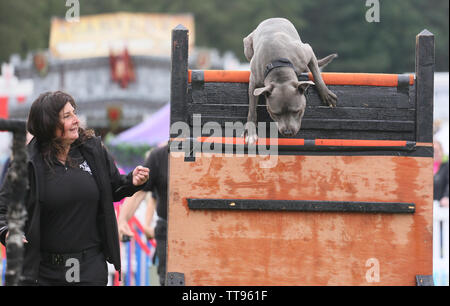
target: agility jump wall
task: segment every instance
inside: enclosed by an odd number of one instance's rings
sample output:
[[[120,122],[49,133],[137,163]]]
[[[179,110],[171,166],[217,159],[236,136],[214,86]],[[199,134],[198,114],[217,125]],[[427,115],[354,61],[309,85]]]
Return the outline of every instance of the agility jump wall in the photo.
[[[217,137],[190,135],[182,139],[172,130],[172,144],[186,142],[198,145],[182,156],[171,154],[169,158],[168,253],[167,266],[168,284],[205,285],[409,285],[429,283],[432,272],[432,150],[434,35],[425,30],[416,37],[416,74],[322,73],[325,83],[338,97],[337,107],[329,108],[322,103],[313,85],[307,90],[307,107],[300,132],[293,138],[279,137],[276,141],[278,153],[274,167],[261,167],[270,157],[259,154],[251,156],[240,135],[233,137]],[[188,31],[180,25],[172,31],[171,124],[183,122],[195,130],[210,121],[219,123],[224,129],[226,122],[247,122],[249,71],[197,71],[188,69]],[[223,154],[200,154],[204,143],[223,146],[222,153],[231,147],[236,153],[230,157]],[[258,105],[258,121],[271,122],[262,97]],[[260,139],[257,147],[267,146],[271,139]],[[311,79],[311,75],[303,74],[298,79]],[[200,114],[201,121],[194,120]],[[237,149],[245,147],[243,153]]]

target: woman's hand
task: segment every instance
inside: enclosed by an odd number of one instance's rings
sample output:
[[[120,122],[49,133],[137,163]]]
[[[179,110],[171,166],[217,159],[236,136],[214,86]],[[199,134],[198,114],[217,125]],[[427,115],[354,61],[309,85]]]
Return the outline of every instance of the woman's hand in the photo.
[[[138,166],[133,170],[132,177],[133,177],[132,182],[134,186],[139,186],[145,183],[146,183],[149,178],[149,174],[150,170],[147,168],[142,166]]]
[[[146,226],[145,224],[144,228],[144,232],[148,240],[153,239],[155,235],[154,230],[154,228],[150,226]]]
[[[123,237],[126,236],[133,237],[134,235],[134,234],[126,221],[120,220],[120,217],[119,220],[118,225],[119,237],[120,241],[123,241]]]
[[[449,197],[443,197],[440,201],[440,206],[443,207],[447,207],[448,209],[449,205]]]

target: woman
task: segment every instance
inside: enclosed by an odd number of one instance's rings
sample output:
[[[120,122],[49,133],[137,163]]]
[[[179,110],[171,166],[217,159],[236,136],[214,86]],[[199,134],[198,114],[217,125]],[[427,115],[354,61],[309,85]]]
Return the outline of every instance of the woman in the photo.
[[[29,188],[25,202],[28,216],[24,231],[25,235],[25,248],[23,270],[23,284],[54,285],[106,285],[108,276],[106,261],[112,263],[119,272],[121,267],[117,225],[113,206],[113,202],[132,195],[143,187],[149,176],[149,169],[138,165],[127,177],[119,173],[112,159],[99,138],[95,137],[93,131],[81,129],[76,113],[76,105],[73,98],[67,94],[59,91],[41,94],[31,107],[26,128],[34,137],[28,145],[29,161]],[[5,180],[0,196],[0,237],[3,245],[7,236],[6,212],[9,194],[8,182]]]

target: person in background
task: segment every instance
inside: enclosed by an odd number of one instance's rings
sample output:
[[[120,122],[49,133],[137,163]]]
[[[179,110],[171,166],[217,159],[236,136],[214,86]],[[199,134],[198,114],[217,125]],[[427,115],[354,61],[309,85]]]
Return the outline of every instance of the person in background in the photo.
[[[106,285],[108,276],[106,261],[112,263],[119,272],[121,267],[118,234],[113,202],[132,195],[143,188],[149,177],[149,168],[138,166],[126,176],[120,174],[112,158],[101,141],[92,130],[86,130],[81,127],[76,112],[76,105],[74,99],[66,93],[59,91],[42,93],[32,104],[27,123],[27,129],[34,137],[27,146],[29,157],[29,187],[25,200],[27,219],[24,230],[25,236],[23,268],[21,285]],[[6,215],[12,185],[7,178],[0,192],[0,240],[3,245],[9,233]]]
[[[434,193],[433,200],[438,201],[441,207],[449,207],[449,165],[448,158],[444,154],[443,150],[442,145],[439,141],[435,139],[434,142],[434,165],[433,169],[434,177]]]
[[[146,229],[147,238],[153,238],[153,231],[156,242],[156,255],[159,261],[158,266],[158,273],[161,287],[165,285],[166,265],[167,224],[167,197],[168,175],[168,154],[169,150],[168,144],[154,149],[144,163],[150,170],[152,174],[149,180],[143,190],[138,192],[132,197],[125,200],[119,216],[119,235],[133,236],[133,233],[129,227],[128,222],[134,214],[138,206],[145,197],[145,191],[152,191],[152,198],[148,203],[146,215],[146,226],[152,223],[151,218],[155,209],[153,200],[156,199],[156,211],[158,216],[154,230]]]
[[[12,156],[9,156],[6,160],[3,166],[0,176],[0,189],[5,179],[11,162]],[[30,142],[33,137],[29,132],[26,132],[26,145]]]
[[[149,240],[155,237],[154,229],[154,225],[157,221],[153,222],[156,205],[156,194],[152,192],[141,191],[136,192],[131,198],[126,198],[122,206],[118,217],[119,239],[123,242],[128,242],[129,238],[133,237],[134,234],[129,225],[129,222],[136,212],[142,202],[146,203],[146,208],[144,220],[142,224],[145,236]],[[156,219],[158,218],[156,214]]]
[[[11,160],[11,159],[10,155],[5,161],[5,162],[2,168],[0,175],[0,187],[2,186],[7,174],[7,171],[9,168]]]

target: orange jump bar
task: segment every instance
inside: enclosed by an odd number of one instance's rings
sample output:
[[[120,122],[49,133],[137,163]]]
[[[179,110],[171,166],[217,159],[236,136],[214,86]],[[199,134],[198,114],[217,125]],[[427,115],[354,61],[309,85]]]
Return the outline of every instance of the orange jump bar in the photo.
[[[249,83],[250,71],[243,71],[221,70],[203,70],[204,76],[204,82],[220,82],[229,83],[227,82],[234,83]],[[188,72],[188,81],[190,84],[191,80],[192,71],[190,69]]]
[[[316,146],[327,146],[360,147],[403,147],[407,146],[407,141],[376,140],[356,140],[334,139],[316,139],[307,142]],[[257,140],[257,145],[274,145],[297,146],[301,146],[305,145],[305,139],[289,139],[281,138],[275,139],[261,138]],[[215,143],[239,145],[244,145],[245,143],[243,138],[226,137],[198,137],[196,140],[202,143]]]
[[[387,74],[365,73],[322,73],[322,78],[327,85],[344,85],[367,86],[376,86],[397,87],[399,82],[399,74]],[[217,70],[203,70],[204,78],[203,82],[222,82],[226,83],[228,82],[249,83],[250,71]],[[409,85],[414,85],[414,75],[410,74],[409,77]],[[192,78],[192,71],[188,70],[188,82],[191,82]],[[308,73],[309,80],[313,80],[312,74]]]
[[[220,143],[224,144],[243,145],[245,144],[243,137],[239,138],[231,137],[198,137],[197,140],[202,143]],[[277,139],[259,138],[256,145],[304,145],[304,139]]]
[[[315,139],[315,145],[320,146],[347,146],[370,147],[379,147],[377,146],[386,147],[402,147],[407,145],[407,141],[401,141],[379,140],[352,140],[332,139]]]

